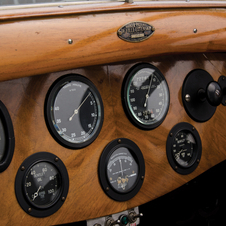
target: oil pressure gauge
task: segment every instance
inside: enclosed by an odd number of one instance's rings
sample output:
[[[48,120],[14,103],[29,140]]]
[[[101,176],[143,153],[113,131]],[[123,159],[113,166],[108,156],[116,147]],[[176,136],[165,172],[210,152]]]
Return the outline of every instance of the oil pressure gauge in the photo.
[[[158,69],[152,65],[145,63],[134,66],[127,74],[124,80],[122,90],[122,101],[125,112],[131,122],[136,126],[141,129],[148,130],[154,129],[162,123],[165,118],[168,111],[170,99],[169,90],[166,80],[162,73]]]
[[[171,166],[175,171],[181,174],[188,174],[194,171],[198,165],[200,161],[202,150],[201,140],[199,135],[197,131],[193,126],[188,123],[180,123],[173,127],[173,128],[170,132],[167,141],[167,147],[166,145],[168,159]]]
[[[139,148],[135,143],[130,140],[123,138],[112,141],[108,144],[104,150],[101,156],[99,163],[99,179],[102,187],[106,194],[111,198],[118,201],[126,201],[130,199],[136,195],[140,189],[142,185],[144,177],[145,172],[145,168],[143,156]]]
[[[36,153],[28,157],[22,164],[19,169],[17,173],[15,184],[16,197],[20,205],[24,211],[33,216],[38,217],[45,217],[50,215],[57,211],[63,204],[68,192],[69,182],[67,171],[62,161],[56,156],[50,153],[44,152],[39,152],[41,153]]]

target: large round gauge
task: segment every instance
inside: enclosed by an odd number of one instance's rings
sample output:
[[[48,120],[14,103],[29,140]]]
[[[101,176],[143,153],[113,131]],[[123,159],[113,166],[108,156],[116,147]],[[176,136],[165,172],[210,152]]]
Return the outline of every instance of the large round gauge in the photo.
[[[4,104],[0,101],[0,172],[2,172],[7,169],[12,159],[14,151],[15,141],[14,135],[13,126],[10,116]]]
[[[102,153],[99,163],[99,179],[102,187],[105,193],[111,198],[118,201],[125,201],[130,199],[136,195],[140,189],[142,185],[145,173],[145,166],[143,156],[139,148],[135,143],[130,140],[124,138],[120,138],[111,142],[107,145]]]
[[[23,210],[29,214],[36,217],[45,217],[50,215],[57,211],[61,207],[65,200],[67,195],[69,184],[68,174],[66,169],[62,161],[56,156],[50,153],[45,152],[41,152],[32,155],[25,160],[20,167],[17,173],[15,184],[16,197]]]
[[[92,82],[86,78],[82,76],[75,74],[71,74],[62,77],[57,80],[51,87],[46,98],[45,109],[46,122],[50,132],[57,142],[66,147],[73,149],[82,148],[88,145],[93,142],[98,135],[101,129],[103,121],[104,114],[103,113],[103,105],[100,94]]]
[[[167,141],[167,156],[170,164],[173,169],[177,172],[181,174],[188,174],[194,171],[198,165],[200,161],[202,149],[201,140],[199,135],[197,131],[193,126],[188,123],[180,123],[173,127],[173,128],[170,132]]]
[[[122,90],[122,98],[124,109],[128,117],[132,123],[136,126],[141,129],[148,130],[153,129],[160,125],[163,121],[168,111],[170,99],[169,89],[166,81],[162,73],[154,66],[149,64],[143,63],[135,66],[128,72],[124,80]]]

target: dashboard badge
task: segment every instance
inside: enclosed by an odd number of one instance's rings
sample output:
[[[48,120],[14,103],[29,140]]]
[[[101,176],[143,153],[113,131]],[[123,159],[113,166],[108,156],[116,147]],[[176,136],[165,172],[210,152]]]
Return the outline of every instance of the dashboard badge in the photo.
[[[139,42],[143,41],[147,39],[154,33],[155,29],[153,26],[145,22],[141,22],[137,21],[139,22],[131,22],[126,24],[119,29],[117,33],[118,37],[125,41],[132,42]]]

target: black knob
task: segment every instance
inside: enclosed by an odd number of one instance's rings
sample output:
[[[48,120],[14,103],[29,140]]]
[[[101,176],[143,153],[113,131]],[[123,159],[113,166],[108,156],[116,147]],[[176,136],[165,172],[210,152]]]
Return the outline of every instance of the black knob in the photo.
[[[212,106],[216,106],[220,105],[221,101],[222,103],[223,94],[222,89],[218,82],[213,81],[209,83],[206,90],[206,96],[208,101]]]

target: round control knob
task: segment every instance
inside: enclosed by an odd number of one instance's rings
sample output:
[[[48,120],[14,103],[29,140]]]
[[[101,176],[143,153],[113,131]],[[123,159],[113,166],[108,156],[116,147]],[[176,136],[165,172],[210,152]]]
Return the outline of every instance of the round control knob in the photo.
[[[206,94],[208,102],[213,106],[218,106],[222,102],[223,94],[221,87],[218,82],[213,81],[209,83],[206,90]]]

